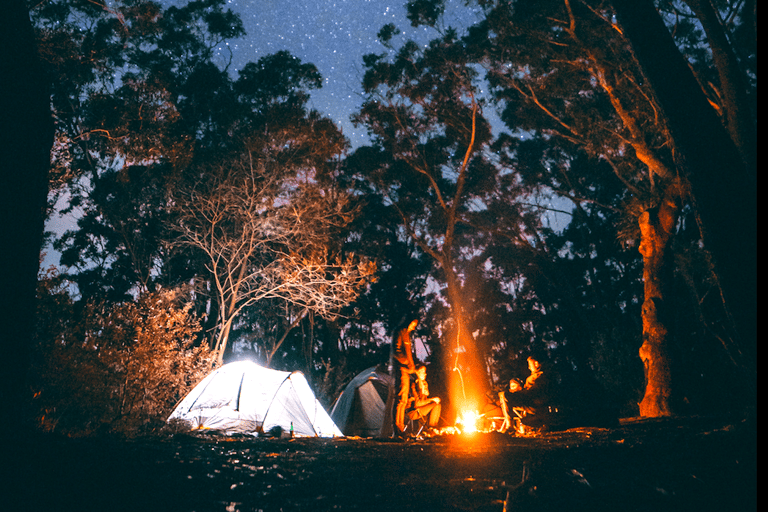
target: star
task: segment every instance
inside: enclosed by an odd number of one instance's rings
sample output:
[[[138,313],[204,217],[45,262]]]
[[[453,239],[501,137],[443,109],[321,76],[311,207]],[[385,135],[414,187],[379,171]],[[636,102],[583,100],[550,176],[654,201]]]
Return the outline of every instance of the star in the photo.
[[[241,16],[247,34],[244,38],[229,42],[229,46],[221,49],[221,60],[232,58],[232,67],[235,71],[242,68],[245,64],[281,50],[286,50],[305,63],[313,63],[324,78],[322,88],[312,92],[309,106],[332,118],[350,140],[353,148],[367,143],[365,131],[354,127],[349,118],[362,104],[363,55],[370,53],[382,53],[387,51],[376,36],[383,25],[391,23],[403,32],[402,36],[424,44],[438,35],[434,29],[412,27],[406,15],[405,0],[279,0],[228,0],[227,7]],[[475,17],[466,15],[477,10],[465,6],[462,0],[446,0],[446,23],[455,27],[468,25]],[[173,0],[173,4],[179,4],[181,0]]]

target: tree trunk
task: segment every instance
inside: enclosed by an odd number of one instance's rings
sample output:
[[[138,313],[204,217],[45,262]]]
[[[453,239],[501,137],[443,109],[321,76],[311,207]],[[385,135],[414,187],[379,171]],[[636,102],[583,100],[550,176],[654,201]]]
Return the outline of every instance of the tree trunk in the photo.
[[[15,0],[5,5],[0,18],[0,217],[0,244],[0,348],[2,352],[0,375],[0,398],[7,411],[23,411],[27,396],[26,376],[30,360],[30,349],[35,329],[36,287],[46,208],[50,152],[53,141],[53,127],[48,86],[37,52],[35,39],[25,2]],[[24,432],[24,427],[4,421],[2,426]]]
[[[290,333],[307,315],[309,310],[308,309],[304,309],[301,314],[294,319],[280,338],[274,345],[270,350],[265,345],[265,353],[267,354],[267,358],[265,366],[268,368],[270,367],[272,359]]]
[[[231,329],[233,318],[228,319],[230,320],[222,320],[222,326],[218,336],[214,350],[216,354],[216,366],[219,367],[224,364],[224,354],[228,345],[228,340]]]
[[[668,314],[672,301],[668,291],[671,287],[673,267],[670,248],[673,232],[678,216],[678,207],[676,201],[665,201],[661,206],[644,212],[638,219],[641,232],[641,242],[639,250],[643,257],[644,301],[642,307],[643,343],[638,353],[645,367],[646,388],[644,397],[640,403],[640,415],[646,417],[671,416],[672,378],[669,348],[670,331],[668,322],[672,315]]]
[[[448,379],[451,406],[456,413],[460,413],[465,409],[479,410],[487,387],[486,379],[487,375],[481,355],[477,353],[477,347],[466,321],[463,305],[462,288],[450,262],[443,260],[441,262],[446,278],[448,300],[450,304],[456,327],[454,335],[446,344],[445,354],[453,358],[449,363],[450,372]]]
[[[756,201],[756,176],[744,165],[740,154],[706,98],[654,6],[650,0],[612,0],[617,16],[659,104],[664,112],[673,140],[676,160],[680,168],[684,170],[691,187],[693,201],[700,223],[705,246],[712,254],[726,304],[737,328],[744,354],[740,361],[746,371],[752,394],[756,387],[756,337],[757,311],[756,238],[757,224]]]

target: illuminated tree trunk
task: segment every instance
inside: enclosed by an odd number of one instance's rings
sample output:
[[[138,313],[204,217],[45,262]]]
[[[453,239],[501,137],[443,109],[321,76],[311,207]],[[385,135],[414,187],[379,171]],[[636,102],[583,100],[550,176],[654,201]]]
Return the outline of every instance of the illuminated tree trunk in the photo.
[[[750,381],[750,392],[756,392],[757,308],[756,249],[757,218],[756,195],[756,174],[742,164],[741,155],[704,96],[685,59],[677,48],[651,0],[612,0],[618,18],[659,104],[664,112],[674,143],[676,158],[687,175],[705,245],[714,258],[717,275],[726,304],[738,330],[744,355],[739,358]]]
[[[215,360],[216,366],[223,366],[224,353],[228,345],[228,341],[232,323],[234,316],[227,319],[222,318],[221,323],[222,326],[216,341],[213,351],[215,355]]]
[[[669,312],[671,299],[667,290],[672,280],[672,266],[670,246],[679,211],[677,203],[672,200],[666,200],[658,207],[644,212],[638,219],[641,232],[641,242],[639,250],[643,257],[644,299],[642,308],[643,342],[639,354],[644,364],[646,381],[646,388],[644,397],[640,404],[640,415],[646,417],[668,416],[672,414],[670,401],[672,388],[669,347]]]
[[[450,348],[446,353],[451,355],[449,380],[451,397],[451,405],[458,414],[464,409],[477,409],[481,404],[481,399],[487,387],[485,380],[486,375],[481,356],[478,352],[470,329],[466,322],[463,305],[462,288],[458,278],[455,274],[450,260],[442,260],[441,264],[445,274],[448,298],[457,330],[448,344]]]

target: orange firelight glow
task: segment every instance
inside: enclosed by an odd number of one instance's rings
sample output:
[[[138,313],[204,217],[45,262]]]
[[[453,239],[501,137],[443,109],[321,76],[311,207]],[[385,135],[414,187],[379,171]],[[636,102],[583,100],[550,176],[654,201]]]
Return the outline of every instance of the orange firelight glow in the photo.
[[[482,362],[475,349],[474,339],[464,327],[464,323],[457,318],[457,325],[455,345],[451,339],[452,351],[452,366],[448,386],[448,390],[452,410],[456,414],[455,429],[464,434],[484,431],[485,416],[478,411],[483,409],[485,382]]]
[[[460,426],[460,430],[464,433],[473,433],[478,431],[478,423],[480,416],[476,411],[466,410],[461,413],[457,419],[456,424]]]

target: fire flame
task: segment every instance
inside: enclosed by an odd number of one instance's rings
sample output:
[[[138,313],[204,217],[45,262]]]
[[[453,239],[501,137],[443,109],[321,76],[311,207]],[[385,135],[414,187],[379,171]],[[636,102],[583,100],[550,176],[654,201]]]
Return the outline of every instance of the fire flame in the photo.
[[[466,410],[461,413],[457,419],[456,423],[460,426],[461,431],[464,433],[472,433],[477,432],[478,428],[478,423],[480,416],[476,411]]]

